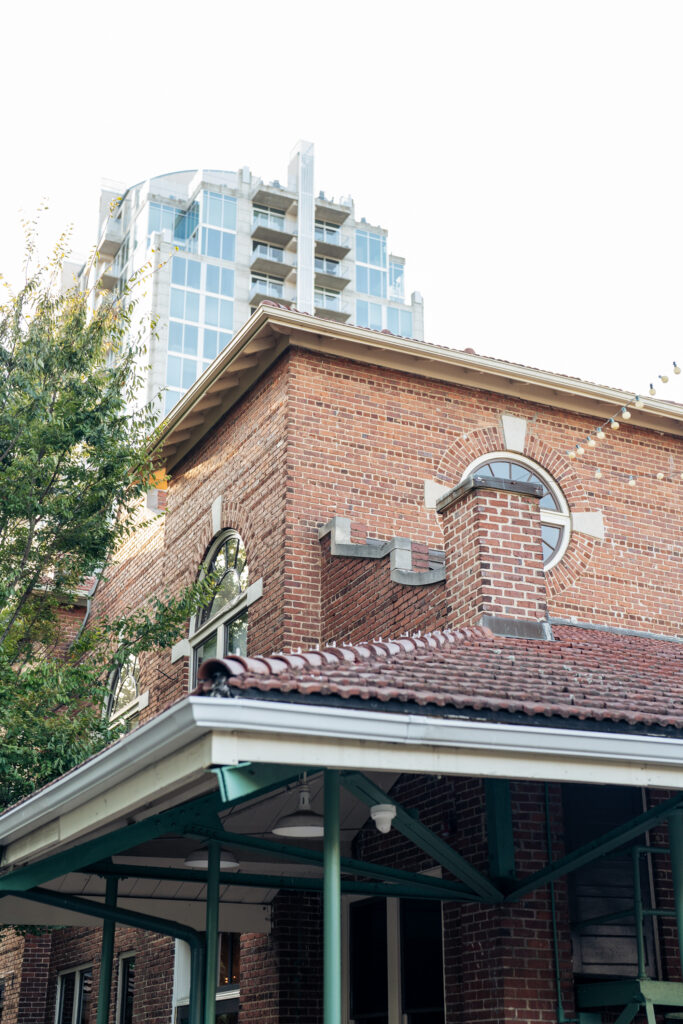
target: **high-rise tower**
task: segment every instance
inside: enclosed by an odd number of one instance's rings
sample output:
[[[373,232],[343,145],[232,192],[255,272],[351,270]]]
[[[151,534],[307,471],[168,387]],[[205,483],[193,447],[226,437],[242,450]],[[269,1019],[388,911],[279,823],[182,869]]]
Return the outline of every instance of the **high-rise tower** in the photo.
[[[423,340],[423,303],[418,292],[406,303],[404,293],[404,259],[388,252],[386,229],[356,218],[352,199],[344,197],[337,202],[314,189],[314,146],[301,140],[291,154],[286,189],[277,180],[266,184],[249,171],[191,170],[163,174],[123,189],[109,183],[101,192],[97,261],[81,272],[83,286],[113,291],[122,289],[126,281],[152,257],[162,267],[152,275],[145,293],[139,295],[139,309],[157,323],[146,356],[144,400],[151,400],[165,388],[162,414],[168,411],[217,355],[262,300],[270,300],[330,319]]]

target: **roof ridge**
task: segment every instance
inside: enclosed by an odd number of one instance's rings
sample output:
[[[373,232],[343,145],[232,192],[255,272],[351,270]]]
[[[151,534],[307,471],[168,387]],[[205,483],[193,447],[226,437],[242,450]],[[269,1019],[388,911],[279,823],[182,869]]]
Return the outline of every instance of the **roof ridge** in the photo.
[[[387,658],[421,649],[434,649],[469,640],[492,639],[496,635],[484,625],[454,629],[438,629],[428,632],[406,633],[395,639],[376,639],[345,644],[334,644],[287,653],[278,652],[268,656],[249,656],[230,653],[226,657],[208,659],[200,666],[197,689],[203,690],[208,680],[208,666],[218,663],[232,676],[253,673],[259,675],[278,675],[291,669],[318,668],[328,665],[363,662],[371,658]]]

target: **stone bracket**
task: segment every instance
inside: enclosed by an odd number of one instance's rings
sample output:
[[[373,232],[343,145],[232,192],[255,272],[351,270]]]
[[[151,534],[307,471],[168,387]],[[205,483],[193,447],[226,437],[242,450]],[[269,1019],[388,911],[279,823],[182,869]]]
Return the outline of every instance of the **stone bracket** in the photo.
[[[390,556],[390,577],[393,583],[411,586],[423,586],[445,581],[444,551],[429,549],[429,569],[415,572],[412,568],[412,542],[409,538],[394,537],[386,541],[368,539],[363,543],[351,543],[351,519],[341,516],[335,516],[318,529],[318,539],[322,540],[325,536],[330,535],[330,552],[333,557],[349,557],[367,559],[378,559]]]

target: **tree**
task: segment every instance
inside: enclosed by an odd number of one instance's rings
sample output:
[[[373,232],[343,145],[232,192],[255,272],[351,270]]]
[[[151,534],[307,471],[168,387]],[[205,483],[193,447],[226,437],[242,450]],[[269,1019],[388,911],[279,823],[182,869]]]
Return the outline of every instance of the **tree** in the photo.
[[[75,289],[60,294],[58,287],[68,243],[63,236],[48,264],[31,271],[36,244],[36,222],[27,225],[27,281],[0,309],[0,807],[13,802],[72,767],[117,735],[102,713],[110,673],[130,655],[169,645],[179,636],[190,613],[205,599],[211,579],[195,585],[174,599],[155,599],[148,607],[113,621],[100,620],[81,630],[75,641],[67,642],[65,612],[84,581],[102,574],[120,544],[138,526],[140,509],[153,471],[154,412],[135,407],[144,326],[134,326],[136,281],[132,279],[121,299],[101,298],[92,311],[88,296]],[[137,278],[152,270],[146,266]]]

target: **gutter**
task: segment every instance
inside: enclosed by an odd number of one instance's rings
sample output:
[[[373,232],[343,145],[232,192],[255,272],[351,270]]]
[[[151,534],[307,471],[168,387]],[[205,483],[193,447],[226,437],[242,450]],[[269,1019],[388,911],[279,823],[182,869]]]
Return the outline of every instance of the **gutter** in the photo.
[[[4,846],[94,798],[103,797],[116,786],[137,775],[145,766],[163,762],[164,758],[204,736],[255,738],[265,762],[269,759],[268,741],[285,737],[294,744],[315,741],[316,746],[307,750],[307,763],[311,768],[326,767],[334,747],[364,748],[363,759],[375,749],[379,761],[381,750],[405,747],[406,769],[410,770],[410,748],[431,747],[443,750],[474,751],[480,755],[506,753],[536,761],[550,758],[567,764],[567,779],[571,777],[570,763],[597,762],[679,770],[683,776],[683,739],[608,732],[571,730],[533,725],[472,721],[461,718],[442,718],[416,713],[379,713],[374,711],[241,698],[188,697],[75,769],[0,815],[0,835]],[[544,779],[542,761],[538,778]]]

